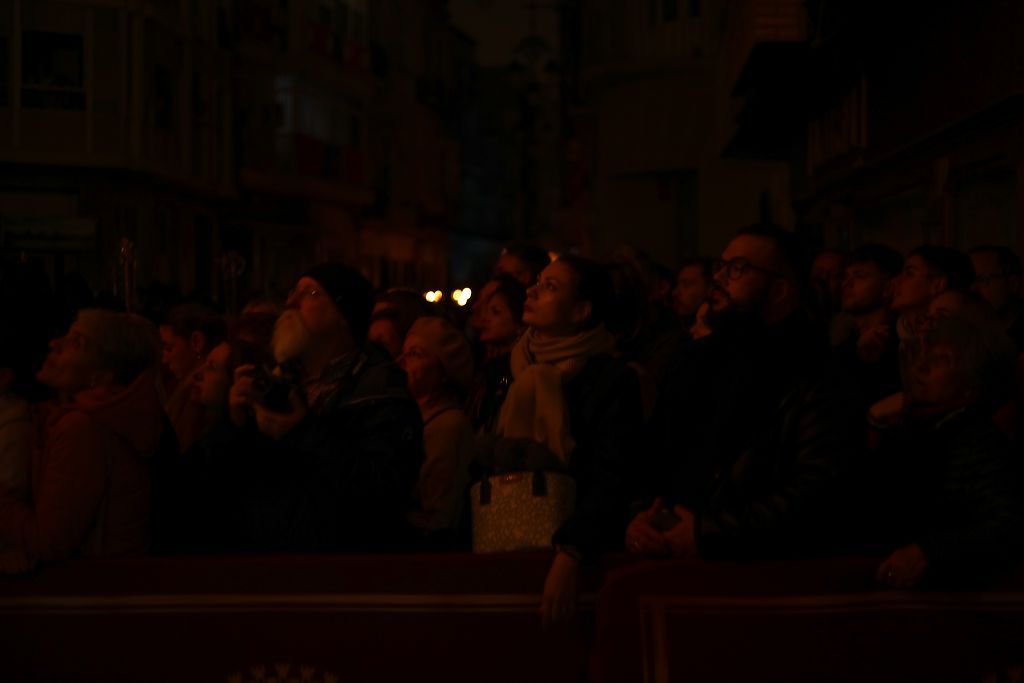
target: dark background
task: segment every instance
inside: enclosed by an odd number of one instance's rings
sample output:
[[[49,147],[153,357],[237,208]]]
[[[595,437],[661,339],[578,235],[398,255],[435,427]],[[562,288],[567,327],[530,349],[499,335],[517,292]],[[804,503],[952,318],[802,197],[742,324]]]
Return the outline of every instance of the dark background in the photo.
[[[1024,245],[1024,3],[1018,1],[922,2],[843,0],[132,0],[0,0],[0,257],[38,263],[57,286],[80,273],[93,291],[123,295],[126,265],[132,290],[163,283],[186,293],[197,291],[230,309],[250,293],[280,293],[306,265],[328,258],[354,263],[379,287],[450,288],[475,283],[490,268],[501,242],[520,239],[600,257],[622,243],[646,250],[670,267],[686,256],[716,254],[736,228],[764,217],[807,234],[821,245],[843,247],[881,240],[903,250],[920,243]]]

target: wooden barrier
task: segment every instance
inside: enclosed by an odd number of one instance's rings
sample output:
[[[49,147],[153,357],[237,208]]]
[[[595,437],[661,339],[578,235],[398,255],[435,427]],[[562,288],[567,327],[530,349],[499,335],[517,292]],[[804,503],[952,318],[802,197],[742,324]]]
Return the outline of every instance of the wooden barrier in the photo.
[[[0,579],[0,681],[143,681],[240,683],[422,681],[642,681],[959,680],[1011,680],[1013,666],[1024,662],[1024,592],[1005,587],[985,594],[917,594],[876,591],[869,579],[877,559],[849,558],[771,563],[640,562],[617,556],[582,575],[580,616],[570,625],[544,633],[537,611],[550,553],[489,556],[460,554],[391,556],[133,558],[79,561],[45,568],[29,576]]]

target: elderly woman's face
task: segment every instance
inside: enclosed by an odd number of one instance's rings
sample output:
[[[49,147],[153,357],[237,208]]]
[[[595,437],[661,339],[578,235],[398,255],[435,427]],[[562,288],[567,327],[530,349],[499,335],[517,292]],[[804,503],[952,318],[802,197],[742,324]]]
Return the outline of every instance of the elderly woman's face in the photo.
[[[95,340],[81,323],[75,321],[66,334],[50,342],[50,351],[43,365],[35,376],[41,383],[63,394],[72,394],[93,386],[102,368]]]
[[[415,334],[409,334],[405,340],[402,353],[397,360],[397,364],[405,371],[407,378],[407,386],[410,393],[414,398],[420,401],[438,393],[442,389],[445,379],[445,374],[443,366],[435,354],[431,352],[428,345]]]
[[[580,325],[584,323],[589,312],[584,303],[579,301],[576,294],[577,276],[571,268],[563,263],[556,261],[546,267],[540,275],[536,284],[529,288],[523,314],[523,323],[548,336],[570,336],[577,333]]]
[[[910,369],[907,392],[912,404],[936,408],[949,408],[958,407],[970,403],[973,397],[966,379],[965,373],[953,348],[943,344],[932,344],[924,347]]]

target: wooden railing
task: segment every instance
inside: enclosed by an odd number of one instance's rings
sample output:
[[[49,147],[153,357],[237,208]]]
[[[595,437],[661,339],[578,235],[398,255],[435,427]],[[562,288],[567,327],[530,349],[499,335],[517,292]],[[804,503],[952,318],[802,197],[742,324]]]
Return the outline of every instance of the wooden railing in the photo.
[[[1024,593],[1006,585],[990,593],[880,593],[870,580],[877,559],[851,558],[769,563],[639,562],[616,556],[582,574],[580,612],[569,625],[543,631],[538,611],[539,595],[552,556],[547,553],[489,556],[459,554],[391,556],[142,558],[81,561],[49,567],[26,577],[0,578],[0,681],[175,681],[232,683],[300,681],[595,681],[866,680],[983,680],[1024,662]]]

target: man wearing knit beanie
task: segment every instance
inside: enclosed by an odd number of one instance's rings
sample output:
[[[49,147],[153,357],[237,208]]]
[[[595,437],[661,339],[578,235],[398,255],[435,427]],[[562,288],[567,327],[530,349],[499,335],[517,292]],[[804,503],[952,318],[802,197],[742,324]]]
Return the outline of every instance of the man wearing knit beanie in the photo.
[[[365,340],[374,302],[371,285],[355,269],[335,262],[310,267],[297,282],[275,327],[273,350],[280,367],[275,374],[291,377],[290,410],[269,410],[253,381],[256,367],[238,367],[228,403],[232,422],[254,440],[253,451],[267,457],[252,457],[239,463],[246,475],[224,484],[239,512],[235,539],[253,550],[317,551],[375,549],[398,546],[407,530],[404,522],[422,459],[422,427],[418,407],[406,391],[404,373],[388,358]]]

